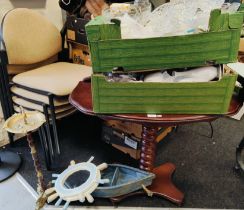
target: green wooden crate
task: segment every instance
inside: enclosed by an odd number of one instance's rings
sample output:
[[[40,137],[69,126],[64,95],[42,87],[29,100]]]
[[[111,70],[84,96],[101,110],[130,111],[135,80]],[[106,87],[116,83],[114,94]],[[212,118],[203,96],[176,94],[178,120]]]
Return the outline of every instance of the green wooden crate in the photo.
[[[201,83],[124,83],[108,82],[103,74],[92,74],[92,80],[93,111],[96,113],[136,113],[159,114],[225,114],[228,110],[235,84],[237,76],[234,72],[231,74],[225,74],[221,80]]]
[[[231,14],[221,14],[221,11],[217,9],[212,11],[209,23],[209,32],[204,32],[204,33],[180,36],[154,38],[140,39],[121,39],[121,32],[119,23],[109,24],[104,24],[104,21],[102,17],[98,17],[91,21],[86,25],[86,29],[91,55],[92,65],[94,73],[103,72],[111,72],[116,67],[123,67],[124,71],[139,71],[151,69],[174,68],[178,68],[203,66],[207,63],[223,64],[237,61],[237,54],[239,46],[240,35],[243,18],[243,12],[238,12]]]

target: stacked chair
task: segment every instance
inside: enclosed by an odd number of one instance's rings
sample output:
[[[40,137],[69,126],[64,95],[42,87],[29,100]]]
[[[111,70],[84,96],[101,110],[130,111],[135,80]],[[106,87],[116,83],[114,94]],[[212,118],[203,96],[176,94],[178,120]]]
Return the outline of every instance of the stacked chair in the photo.
[[[7,118],[15,112],[20,112],[22,107],[26,110],[36,110],[45,114],[46,118],[45,127],[40,129],[39,133],[44,148],[47,165],[49,167],[55,157],[60,154],[59,139],[57,129],[56,120],[61,119],[72,114],[76,111],[69,103],[68,98],[70,93],[74,89],[78,82],[86,78],[90,77],[92,71],[90,67],[66,62],[68,59],[64,59],[64,53],[65,30],[60,31],[44,17],[38,13],[29,9],[19,8],[9,11],[2,20],[1,31],[1,52],[0,56],[1,60],[1,87],[3,95],[0,99],[3,101],[4,117]]]

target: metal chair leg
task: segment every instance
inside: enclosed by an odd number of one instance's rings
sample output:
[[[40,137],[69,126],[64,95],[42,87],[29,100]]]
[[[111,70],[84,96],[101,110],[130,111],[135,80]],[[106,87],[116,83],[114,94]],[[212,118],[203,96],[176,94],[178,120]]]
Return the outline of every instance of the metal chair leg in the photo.
[[[244,158],[243,160],[244,154],[242,157],[243,148],[244,150],[244,137],[238,146],[237,145],[236,154],[236,165],[235,169],[239,170],[240,168],[243,172],[244,170]]]
[[[8,99],[9,101],[7,94],[6,95],[6,90],[4,78],[2,70],[2,66],[0,69],[0,97],[1,105],[4,117],[5,120],[11,116],[12,114],[10,110],[9,104],[8,103]],[[14,140],[14,134],[12,134],[8,132],[9,141],[11,146],[13,146]]]
[[[54,112],[52,109],[51,113],[52,125],[54,137],[55,146],[54,144],[55,148],[56,154],[60,155],[60,150],[59,141],[57,128],[56,121],[56,114],[52,112]]]
[[[52,137],[50,129],[50,124],[48,110],[46,105],[44,105],[43,108],[46,121],[45,125],[46,129],[48,143],[50,151],[50,155],[51,161],[53,160],[54,156],[54,152],[52,140]]]
[[[14,145],[14,139],[15,135],[10,133],[9,132],[8,136],[10,144],[13,148]]]
[[[51,117],[52,121],[53,131],[54,136],[55,148],[57,154],[60,155],[60,150],[59,141],[57,127],[56,123],[56,119],[55,108],[53,100],[53,95],[49,95],[49,101],[50,107],[49,105]]]
[[[45,125],[43,125],[41,129],[41,131],[43,135],[45,143],[46,144],[48,149],[47,152],[48,150],[49,165],[47,168],[47,170],[50,170],[52,166],[54,160],[52,155],[50,146],[49,142],[48,133]]]
[[[4,92],[5,91],[6,98],[6,102],[8,105],[9,112],[9,116],[13,115],[14,113],[14,111],[12,99],[10,88],[9,76],[8,73],[6,65],[3,67],[2,68],[2,72],[1,70],[2,74],[3,82],[5,88]],[[6,55],[5,55],[6,57],[8,56]]]
[[[5,111],[5,120],[10,116],[10,112],[7,101],[8,101],[6,91],[6,84],[4,78],[5,78],[4,76],[4,72],[3,72],[4,70],[2,66],[0,66],[0,79],[1,85],[0,83],[1,93],[1,99],[3,111]]]
[[[213,137],[214,131],[212,122],[209,122],[209,123],[211,130],[210,138],[212,139]]]
[[[38,130],[39,135],[41,144],[44,154],[46,167],[48,171],[50,168],[50,157],[49,150],[46,137],[45,132],[43,126],[41,126]]]
[[[2,73],[0,73],[0,97],[1,105],[5,121],[9,116],[9,113],[8,108],[6,102],[6,95],[4,93],[4,86],[2,77]],[[0,71],[2,70],[1,68]]]

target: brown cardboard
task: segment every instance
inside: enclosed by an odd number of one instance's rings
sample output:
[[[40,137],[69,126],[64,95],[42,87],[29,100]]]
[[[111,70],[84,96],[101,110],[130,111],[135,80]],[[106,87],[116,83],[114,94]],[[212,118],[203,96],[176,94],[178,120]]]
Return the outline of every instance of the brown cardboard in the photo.
[[[139,142],[141,141],[142,125],[130,122],[126,122],[114,120],[109,120],[104,123],[106,127],[107,126],[111,127],[114,129],[122,132],[129,136],[135,136]],[[140,147],[137,149],[129,148],[126,146],[118,145],[119,143],[118,144],[112,143],[111,145],[115,148],[129,155],[133,158],[135,159],[139,159],[140,157]],[[157,137],[156,141],[159,142],[165,138],[172,130],[174,128],[170,127],[166,127],[168,128],[163,128],[159,129],[159,133]]]
[[[240,41],[239,50],[240,52],[244,52],[244,38],[241,38]]]
[[[130,134],[128,135],[133,135],[138,138],[141,138],[142,129],[142,125],[134,123],[128,122],[119,121],[115,120],[108,120],[110,121],[106,121],[106,125],[113,127],[124,132]]]
[[[71,55],[70,55],[73,61],[73,63],[87,65],[87,66],[91,66],[91,62],[90,55],[89,47],[86,45],[78,44],[73,42],[69,42],[70,47],[70,51]]]
[[[135,123],[130,122],[126,122],[114,120],[109,120],[105,122],[107,126],[110,126],[122,131],[130,135],[133,135],[138,138],[141,139],[142,127],[142,125]],[[166,127],[168,128],[164,128],[162,132],[160,132],[159,136],[157,138],[157,142],[160,142],[163,138],[167,136],[167,134],[171,132],[172,131],[172,127]],[[163,128],[159,128],[159,130],[161,129]]]

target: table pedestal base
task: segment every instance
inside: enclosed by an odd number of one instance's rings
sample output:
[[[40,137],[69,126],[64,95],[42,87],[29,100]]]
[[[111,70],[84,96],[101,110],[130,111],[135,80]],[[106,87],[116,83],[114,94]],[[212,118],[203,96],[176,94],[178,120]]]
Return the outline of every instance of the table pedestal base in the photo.
[[[155,168],[154,168],[152,172],[156,175],[156,177],[153,181],[152,185],[148,187],[149,190],[155,193],[153,194],[164,198],[178,205],[180,205],[183,203],[184,195],[173,183],[172,180],[172,176],[176,168],[174,164],[170,163],[167,163]]]
[[[175,165],[171,163],[167,163],[155,168],[154,168],[152,172],[156,175],[156,177],[153,181],[152,185],[147,188],[155,195],[161,197],[170,201],[180,206],[183,203],[184,195],[181,191],[176,188],[172,181],[172,174],[174,173],[175,169]],[[129,197],[137,195],[147,195],[146,191],[141,190],[136,192],[135,192],[125,195],[109,199],[111,200],[111,201],[114,205],[119,202]]]
[[[151,191],[154,195],[162,197],[178,205],[182,204],[184,198],[184,194],[176,188],[172,181],[172,175],[175,170],[175,165],[171,163],[167,163],[155,168],[154,167],[155,156],[156,150],[156,139],[158,128],[157,126],[143,126],[142,136],[141,155],[139,165],[140,163],[140,169],[154,173],[156,177],[153,181],[152,185],[147,188]],[[124,199],[135,195],[146,194],[145,190],[141,190],[136,192],[110,199],[113,204],[117,203]]]

